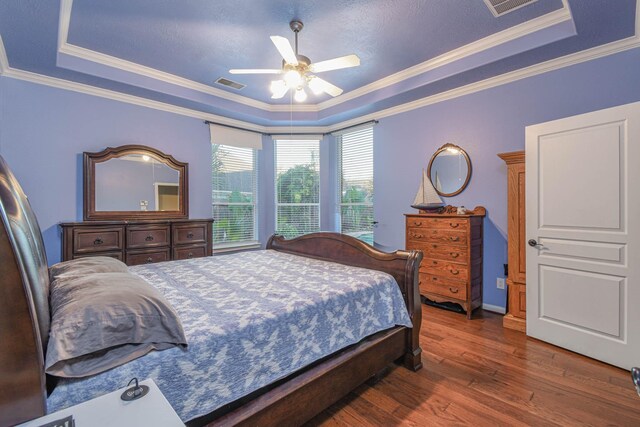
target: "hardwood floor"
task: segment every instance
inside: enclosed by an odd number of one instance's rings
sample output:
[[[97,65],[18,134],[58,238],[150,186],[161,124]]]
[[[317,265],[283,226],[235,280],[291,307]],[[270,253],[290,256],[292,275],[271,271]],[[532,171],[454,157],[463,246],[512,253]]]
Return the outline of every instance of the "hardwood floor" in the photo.
[[[400,366],[392,366],[387,375],[373,385],[364,385],[308,423],[309,426],[384,426],[405,425],[428,426],[448,425],[501,426],[540,426],[605,425],[640,426],[640,398],[633,387],[629,372],[607,365],[531,338],[522,333],[502,328],[502,316],[478,309],[470,322],[462,315],[423,305],[423,321],[421,335],[424,368],[415,374]]]

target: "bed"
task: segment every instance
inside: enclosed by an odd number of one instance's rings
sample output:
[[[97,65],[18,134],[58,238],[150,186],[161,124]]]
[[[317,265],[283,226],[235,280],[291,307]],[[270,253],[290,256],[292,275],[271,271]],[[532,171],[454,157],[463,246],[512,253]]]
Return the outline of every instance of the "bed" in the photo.
[[[347,265],[355,275],[359,269],[375,270],[393,277],[400,304],[405,306],[407,319],[387,319],[387,323],[374,318],[364,323],[379,323],[379,331],[362,329],[363,337],[357,336],[333,347],[330,354],[317,353],[306,347],[304,339],[298,345],[292,370],[279,372],[237,395],[233,394],[227,401],[192,405],[200,409],[186,415],[189,425],[255,425],[302,424],[395,361],[414,371],[421,368],[421,350],[419,344],[421,313],[417,279],[422,253],[400,251],[389,253],[381,252],[351,237],[334,233],[315,233],[289,240],[274,235],[267,244],[267,250],[233,259],[230,263],[242,261],[247,265],[258,266],[262,255],[282,265],[291,262],[302,262],[313,275],[305,280],[314,282],[320,268],[332,270],[327,265]],[[0,317],[0,426],[11,425],[41,416],[47,412],[47,396],[51,407],[57,395],[74,393],[74,381],[63,381],[56,386],[54,379],[44,374],[44,354],[50,329],[49,296],[49,273],[41,233],[34,215],[17,181],[2,158],[0,158],[0,214],[2,221],[0,232],[0,299],[12,302],[3,306]],[[158,275],[181,269],[197,269],[200,263],[212,263],[213,259],[203,259],[180,263],[170,262],[133,271],[152,283]],[[239,364],[251,366],[255,359],[238,360]],[[156,357],[167,350],[153,353]]]

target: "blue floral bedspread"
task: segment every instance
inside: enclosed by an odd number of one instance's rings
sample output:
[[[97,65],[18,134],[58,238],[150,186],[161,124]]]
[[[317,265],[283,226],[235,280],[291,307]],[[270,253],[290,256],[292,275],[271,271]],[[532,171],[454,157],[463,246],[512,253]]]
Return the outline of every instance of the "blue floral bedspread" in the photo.
[[[48,411],[53,412],[124,387],[133,376],[142,379],[153,378],[182,420],[187,421],[210,412],[221,406],[286,376],[367,336],[397,325],[412,326],[399,289],[393,277],[385,273],[266,250],[133,267],[129,269],[158,288],[173,305],[181,318],[188,342],[188,349],[174,348],[162,351],[154,351],[138,359],[98,375],[79,379],[62,379],[47,400]]]

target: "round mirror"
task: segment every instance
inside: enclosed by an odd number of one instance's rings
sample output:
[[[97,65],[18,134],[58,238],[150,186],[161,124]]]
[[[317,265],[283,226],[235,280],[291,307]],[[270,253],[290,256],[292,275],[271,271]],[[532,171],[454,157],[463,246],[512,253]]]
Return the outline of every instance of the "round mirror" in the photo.
[[[447,197],[454,196],[462,192],[469,182],[471,174],[471,162],[466,152],[461,148],[453,144],[445,144],[435,152],[430,161],[428,167],[428,175],[431,182],[439,195]]]

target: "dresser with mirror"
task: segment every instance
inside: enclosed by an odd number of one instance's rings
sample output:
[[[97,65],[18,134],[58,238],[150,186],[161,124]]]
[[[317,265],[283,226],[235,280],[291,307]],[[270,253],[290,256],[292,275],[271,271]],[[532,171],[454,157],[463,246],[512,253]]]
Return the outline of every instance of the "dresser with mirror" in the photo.
[[[114,148],[110,147],[98,153],[84,153],[84,172],[83,211],[84,221],[62,223],[62,258],[66,260],[90,256],[110,256],[121,260],[129,265],[133,265],[207,256],[212,255],[212,219],[189,219],[188,208],[188,165],[156,149],[140,145],[126,145]]]
[[[482,305],[483,289],[483,219],[486,214],[485,207],[479,206],[470,211],[463,207],[445,206],[440,197],[452,197],[461,193],[469,183],[472,171],[470,158],[464,149],[454,144],[445,144],[434,153],[430,160],[416,199],[424,203],[411,205],[420,210],[417,214],[406,214],[405,242],[407,250],[421,250],[424,256],[419,269],[419,285],[421,298],[425,303],[442,307],[465,311],[469,320],[473,311]]]

